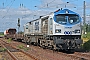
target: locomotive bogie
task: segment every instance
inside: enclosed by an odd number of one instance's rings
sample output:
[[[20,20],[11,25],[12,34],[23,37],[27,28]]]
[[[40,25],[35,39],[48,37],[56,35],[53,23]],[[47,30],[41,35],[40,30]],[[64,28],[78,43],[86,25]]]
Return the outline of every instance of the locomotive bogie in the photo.
[[[41,39],[40,42],[40,46],[42,46],[46,48],[53,48],[53,44],[54,45],[52,40],[47,40]]]

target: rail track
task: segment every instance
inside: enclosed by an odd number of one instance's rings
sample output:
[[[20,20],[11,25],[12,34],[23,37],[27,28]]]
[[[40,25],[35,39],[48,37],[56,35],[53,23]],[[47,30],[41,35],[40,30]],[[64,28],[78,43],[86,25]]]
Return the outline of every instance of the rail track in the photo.
[[[14,60],[38,60],[38,59],[24,51],[20,49],[18,49],[15,47],[6,42],[1,39],[0,38],[0,42],[1,46],[5,48],[8,53],[13,59]]]
[[[56,51],[53,53],[58,55],[56,56],[60,55],[61,57],[61,55],[66,57],[65,58],[68,58],[69,56],[70,60],[90,60],[90,54],[84,53],[76,52],[72,54],[69,54],[61,52]],[[54,52],[51,50],[47,50],[45,51]],[[67,60],[68,60],[69,59],[67,59]]]
[[[40,48],[39,46],[34,46],[32,45],[30,46],[31,50],[26,52],[31,54],[33,54],[31,55],[35,58],[36,56],[38,59],[35,60],[39,60],[43,60],[41,59],[46,60],[67,60],[65,59],[70,60],[90,60],[90,54],[84,53],[76,52],[72,54],[62,53],[64,52],[59,52],[47,49]],[[21,54],[20,50],[14,54],[19,55]],[[17,44],[21,44],[21,42],[16,42]],[[15,42],[11,43],[11,46],[16,44],[12,44]],[[9,45],[8,44],[8,43],[5,42],[5,44]],[[34,60],[36,59],[33,59],[33,57],[32,60]],[[15,48],[14,45],[13,48]],[[11,52],[13,50],[12,48]],[[9,49],[10,49],[10,48],[9,47]],[[25,57],[24,56],[24,58],[25,58]],[[20,59],[21,59],[21,58],[20,57]]]
[[[69,59],[72,60],[90,60],[90,52],[89,54],[87,53],[76,52],[72,54],[69,54],[61,52],[51,50],[45,49],[46,53],[47,51],[47,56],[50,57],[52,57],[52,59],[56,59],[55,56],[56,58],[57,56],[57,60],[59,60],[59,57],[62,56],[62,57],[65,56],[65,58],[62,59],[65,60],[63,59],[67,58],[67,60]],[[52,56],[49,55],[53,54],[52,55]],[[37,48],[37,47],[36,46],[36,48]],[[45,55],[45,54],[44,53],[44,55]]]
[[[76,52],[74,54],[77,56],[82,57],[83,60],[83,58],[89,60],[90,60],[90,54],[86,53]]]
[[[90,57],[85,57],[86,54],[85,55],[83,55],[79,53],[77,54],[77,52],[75,52],[74,54],[66,54],[66,53],[58,52],[60,54],[64,55],[64,56],[71,57],[72,58],[72,60],[74,59],[76,59],[76,60],[90,60]],[[79,55],[78,55],[79,54]]]

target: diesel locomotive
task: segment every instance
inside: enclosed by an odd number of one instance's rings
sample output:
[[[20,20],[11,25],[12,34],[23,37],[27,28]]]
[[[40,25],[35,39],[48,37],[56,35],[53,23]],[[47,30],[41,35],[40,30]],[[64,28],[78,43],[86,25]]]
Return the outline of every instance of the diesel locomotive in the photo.
[[[44,16],[39,16],[41,17],[37,19],[26,23],[24,26],[24,36],[25,38],[21,41],[26,42],[30,44],[33,44],[38,45],[44,48],[49,48],[57,50],[57,49],[66,50],[74,50],[80,47],[80,46],[83,42],[81,38],[81,21],[82,21],[80,16],[79,14],[68,9],[60,9],[56,11]]]

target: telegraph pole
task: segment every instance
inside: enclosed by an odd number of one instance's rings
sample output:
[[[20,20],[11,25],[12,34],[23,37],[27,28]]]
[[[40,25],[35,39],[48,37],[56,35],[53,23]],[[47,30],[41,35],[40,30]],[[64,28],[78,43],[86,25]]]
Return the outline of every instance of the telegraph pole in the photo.
[[[86,34],[86,5],[84,0],[84,3],[83,8],[84,6],[83,11],[83,18],[84,30],[84,34]]]

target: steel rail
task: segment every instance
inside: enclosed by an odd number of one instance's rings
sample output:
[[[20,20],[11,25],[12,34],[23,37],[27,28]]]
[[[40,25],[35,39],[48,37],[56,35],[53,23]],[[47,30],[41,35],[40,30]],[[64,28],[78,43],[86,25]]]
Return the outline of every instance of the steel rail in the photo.
[[[69,57],[76,59],[83,60],[81,59],[85,60],[89,60],[88,59],[76,56],[77,55],[70,55],[65,53],[59,52],[58,53],[66,56]]]
[[[14,60],[18,60],[7,48],[2,44],[0,45],[4,48],[5,48],[8,53]]]
[[[18,50],[31,58],[35,60],[39,60],[37,58],[30,54],[20,49],[15,47],[16,46],[13,46],[10,44],[2,40],[5,44],[7,44],[11,47],[17,50]],[[14,60],[18,60],[8,49],[4,46],[2,47],[6,48],[8,53],[11,55],[9,56],[12,56]]]

